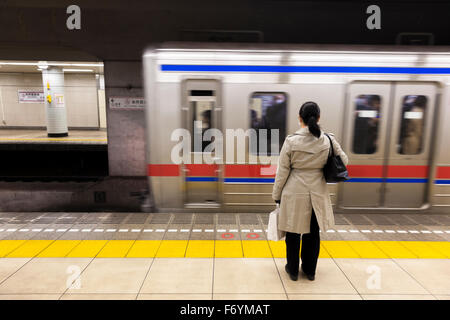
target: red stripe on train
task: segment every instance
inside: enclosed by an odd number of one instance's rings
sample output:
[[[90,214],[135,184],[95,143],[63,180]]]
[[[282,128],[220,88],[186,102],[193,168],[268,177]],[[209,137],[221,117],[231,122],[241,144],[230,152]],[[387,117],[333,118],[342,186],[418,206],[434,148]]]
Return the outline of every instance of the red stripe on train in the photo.
[[[244,165],[234,164],[232,165],[225,165],[225,176],[228,177],[275,177],[276,171],[276,165],[270,166],[272,165],[257,165],[259,164],[251,165]]]
[[[264,165],[233,164],[224,166],[224,177],[274,177],[276,173],[276,166]],[[393,165],[388,167],[388,178],[427,178],[428,174],[428,166],[405,166]],[[348,165],[349,177],[383,177],[383,166],[379,165]],[[179,165],[173,164],[148,164],[148,176],[180,176],[180,169]],[[219,165],[213,164],[190,164],[185,166],[189,171],[189,176],[216,176],[216,171]],[[443,179],[450,178],[450,166],[446,167],[437,167],[437,179]]]
[[[387,175],[388,177],[411,178],[427,178],[428,176],[428,166],[415,166],[413,165],[409,166],[392,165],[388,166],[388,171]]]
[[[180,165],[174,164],[148,164],[148,176],[180,176]],[[189,170],[189,176],[215,176],[218,165],[214,164],[208,165],[210,164],[188,164],[185,169]]]
[[[383,173],[383,166],[379,165],[348,165],[347,168],[350,177],[382,177]]]
[[[148,176],[163,176],[167,177],[168,176],[179,176],[179,165],[175,164],[150,164],[149,163],[147,173],[148,171]]]
[[[217,164],[188,164],[187,163],[186,168],[188,171],[189,176],[217,176],[216,171],[219,168]]]
[[[435,176],[439,179],[450,179],[450,166],[442,166],[437,168],[437,176]]]

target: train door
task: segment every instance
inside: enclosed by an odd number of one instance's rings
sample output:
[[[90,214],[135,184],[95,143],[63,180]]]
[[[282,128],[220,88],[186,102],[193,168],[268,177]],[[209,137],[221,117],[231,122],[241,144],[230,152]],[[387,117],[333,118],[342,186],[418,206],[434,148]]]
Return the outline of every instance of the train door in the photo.
[[[396,83],[392,104],[393,113],[391,117],[392,122],[390,126],[391,133],[387,150],[384,196],[384,207],[419,208],[427,201],[426,197],[431,156],[431,147],[433,128],[437,91],[436,85],[432,83]]]
[[[431,155],[430,149],[434,109],[436,100],[437,89],[434,83],[374,82],[359,82],[350,85],[348,96],[344,146],[349,158],[349,167],[351,179],[342,185],[340,196],[340,206],[345,208],[356,207],[419,208],[425,203],[427,187],[429,166]]]
[[[216,133],[214,129],[221,130],[222,125],[221,121],[222,115],[220,84],[217,80],[190,79],[184,81],[182,87],[183,103],[182,110],[183,120],[185,127],[189,132],[191,141],[190,146],[189,163],[183,163],[184,197],[185,208],[203,208],[220,207],[220,198],[221,162],[221,153],[211,148],[211,143],[217,136],[211,136],[208,141],[208,135]]]
[[[392,88],[390,82],[380,82],[376,83],[354,83],[349,87],[347,116],[345,130],[344,150],[348,153],[349,163],[352,167],[351,173],[353,174],[351,182],[342,183],[342,195],[340,202],[343,207],[378,207],[382,205],[381,190],[383,185],[382,172],[382,168],[385,157],[385,146],[389,106]]]

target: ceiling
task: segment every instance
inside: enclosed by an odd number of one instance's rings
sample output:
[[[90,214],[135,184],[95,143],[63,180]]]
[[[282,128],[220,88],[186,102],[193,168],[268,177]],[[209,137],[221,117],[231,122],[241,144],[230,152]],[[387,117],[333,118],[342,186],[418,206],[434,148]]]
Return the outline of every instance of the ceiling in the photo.
[[[103,63],[95,62],[87,62],[65,61],[46,61],[50,67],[55,67],[63,69],[64,72],[76,73],[91,74],[103,74]],[[0,60],[0,72],[3,73],[7,72],[16,73],[41,73],[41,70],[38,69],[38,65],[39,61],[22,61],[4,60]],[[86,70],[93,70],[90,72]],[[72,71],[66,71],[68,70],[74,70]]]

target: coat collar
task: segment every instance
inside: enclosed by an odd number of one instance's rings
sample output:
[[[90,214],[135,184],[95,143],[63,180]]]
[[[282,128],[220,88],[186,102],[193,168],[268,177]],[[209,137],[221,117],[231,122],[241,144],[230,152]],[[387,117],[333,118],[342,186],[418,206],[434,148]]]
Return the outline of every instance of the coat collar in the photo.
[[[310,134],[308,127],[306,127],[298,129],[295,133],[304,135],[305,134]]]
[[[294,132],[297,134],[304,135],[313,135],[310,132],[308,127],[303,127],[305,128],[301,128]],[[320,137],[324,136],[324,134],[322,130],[321,131],[321,135]]]

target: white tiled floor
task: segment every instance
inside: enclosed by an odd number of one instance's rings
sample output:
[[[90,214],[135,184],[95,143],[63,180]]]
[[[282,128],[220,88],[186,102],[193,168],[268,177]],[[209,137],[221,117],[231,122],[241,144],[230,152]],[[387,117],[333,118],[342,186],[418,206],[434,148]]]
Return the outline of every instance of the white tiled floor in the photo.
[[[433,294],[440,295],[450,295],[450,259],[395,259],[395,262],[406,272],[415,279],[428,291]]]
[[[154,261],[147,276],[140,292],[143,293],[157,293],[161,294],[168,293],[191,294],[211,294],[213,269],[213,259],[201,258],[196,259],[174,258],[159,258]]]
[[[356,289],[361,294],[430,294],[423,287],[423,286],[407,273],[400,268],[394,261],[387,259],[334,259],[339,267],[345,274]]]
[[[81,283],[79,288],[72,287],[67,291],[70,293],[92,293],[125,294],[138,293],[144,279],[149,269],[153,259],[138,258],[126,259],[97,258],[92,261],[86,269],[80,276]]]
[[[305,300],[318,299],[322,300],[401,299],[450,299],[450,259],[319,259],[315,281],[310,281],[300,274],[299,280],[295,282],[290,280],[284,270],[285,259],[259,258],[161,258],[150,259],[145,258],[36,258],[32,259],[10,258],[0,258],[0,299],[81,299],[88,300],[101,299],[206,300],[232,300],[236,299],[253,300]],[[80,289],[76,289],[73,282],[79,276]]]
[[[285,266],[286,262],[285,259],[280,258],[275,259],[280,275],[286,291],[289,294],[308,294],[315,295],[313,294],[353,295],[357,295],[358,293],[349,281],[346,276],[339,268],[336,264],[333,259],[319,259],[316,271],[316,277],[315,281],[311,281],[304,277],[302,273],[299,273],[298,281],[291,281],[285,270]]]
[[[50,258],[35,258],[28,262],[0,284],[0,294],[40,294],[44,293],[49,294],[61,294],[67,289],[67,284],[74,275],[80,272],[88,265],[91,260],[90,258],[62,258],[58,259]],[[16,258],[1,258],[7,260]]]
[[[252,293],[256,294],[261,293],[285,293],[281,280],[273,259],[263,258],[215,258],[214,275],[214,282],[213,293]]]

